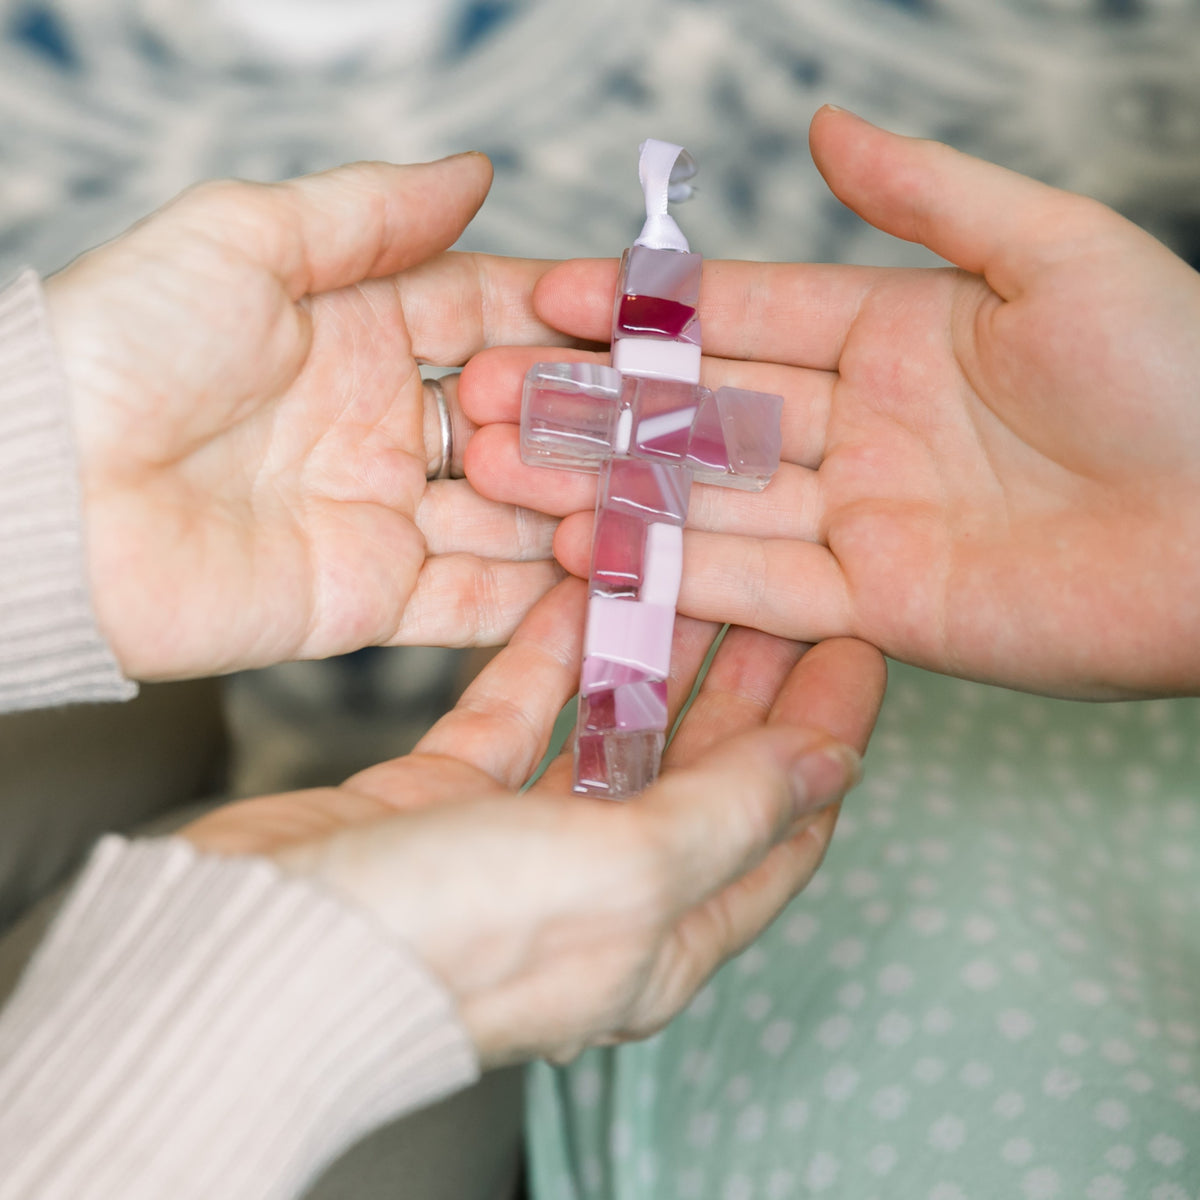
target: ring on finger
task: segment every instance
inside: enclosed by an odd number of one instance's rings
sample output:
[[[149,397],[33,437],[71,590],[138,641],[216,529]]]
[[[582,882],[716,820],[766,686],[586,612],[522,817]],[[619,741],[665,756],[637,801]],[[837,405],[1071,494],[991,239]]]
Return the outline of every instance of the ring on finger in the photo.
[[[428,467],[426,476],[427,480],[441,480],[450,478],[453,459],[453,424],[444,388],[440,379],[433,378],[423,380],[423,387],[433,400],[437,411],[440,436],[440,452],[436,463]]]

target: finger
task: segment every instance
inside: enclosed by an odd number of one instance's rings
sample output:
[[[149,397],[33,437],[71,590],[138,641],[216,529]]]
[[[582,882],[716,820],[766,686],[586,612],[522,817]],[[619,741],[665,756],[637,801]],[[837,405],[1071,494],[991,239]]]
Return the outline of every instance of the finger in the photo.
[[[767,851],[763,859],[741,876],[682,915],[663,947],[658,974],[672,981],[673,989],[664,994],[663,1003],[673,1011],[683,1006],[720,965],[749,946],[808,883],[819,868],[828,849],[838,818],[839,807],[836,803],[801,821],[799,828]]]
[[[419,263],[389,279],[395,303],[409,331],[413,353],[421,362],[458,367],[486,347],[508,345],[569,346],[573,340],[535,317],[531,300],[536,283],[552,264],[544,261],[498,257],[472,253],[448,252]]]
[[[806,468],[783,466],[764,492],[756,493],[705,485],[692,488],[686,529],[754,537],[821,541],[824,533],[824,501],[819,474]],[[554,538],[554,554],[571,573],[587,575],[595,524],[591,511],[577,511],[565,514]],[[584,485],[572,486],[567,495],[540,502],[523,472],[538,469],[522,467],[520,476],[515,471],[511,481],[502,480],[496,490],[502,494],[523,495],[537,504],[589,498]]]
[[[876,649],[861,642],[845,639],[821,643],[805,653],[791,670],[769,710],[772,728],[784,726],[798,747],[807,747],[813,770],[804,772],[801,787],[806,796],[790,829],[755,862],[752,849],[743,874],[735,869],[727,884],[713,891],[683,916],[665,950],[663,975],[678,981],[674,1003],[682,1003],[719,964],[748,945],[817,871],[828,846],[837,818],[837,804],[821,808],[821,797],[844,794],[858,780],[858,755],[864,751],[881,704],[886,677],[885,661]],[[818,729],[832,736],[828,743],[821,743]],[[816,736],[815,761],[810,741]]]
[[[799,661],[780,690],[772,707],[769,722],[824,730],[839,742],[864,753],[882,702],[886,685],[887,671],[884,656],[873,646],[853,638],[833,638],[818,643]]]
[[[425,540],[428,554],[436,556],[458,553],[472,554],[481,558],[524,562],[551,559],[556,519],[531,510],[486,499],[475,492],[466,480],[441,480],[426,485],[416,517],[416,523]]]
[[[825,452],[826,431],[837,378],[833,373],[783,365],[773,362],[744,362],[732,358],[704,357],[702,382],[712,390],[726,386],[780,395],[785,399],[781,420],[781,458],[786,461],[811,466],[818,465]],[[464,410],[475,425],[506,423],[516,427],[520,421],[521,398],[525,374],[535,363],[549,361],[581,361],[608,362],[608,354],[570,349],[504,347],[478,354],[463,370],[459,397]]]
[[[712,260],[705,263],[699,308],[706,354],[732,360],[756,360],[826,371],[836,370],[848,332],[871,291],[896,272],[876,268],[822,264],[734,262]],[[608,340],[617,266],[609,260],[576,260],[555,266],[540,279],[533,293],[534,310],[542,320],[567,335],[586,340]]]
[[[810,128],[810,142],[815,163],[836,196],[871,224],[892,235],[922,244],[963,269],[984,276],[995,291],[1008,300],[1018,291],[1031,269],[1049,257],[1062,258],[1090,229],[1087,212],[1105,213],[1099,205],[929,140],[903,137],[878,128],[847,112],[826,107],[818,111]]]
[[[485,155],[473,152],[434,162],[407,166],[367,161],[275,184],[220,183],[200,186],[181,197],[176,216],[201,223],[208,238],[218,238],[268,268],[285,283],[293,298],[352,285],[362,280],[396,273],[449,247],[458,237],[484,200],[492,180],[492,167]]]
[[[440,719],[415,747],[414,754],[458,758],[479,768],[505,787],[516,788],[533,772],[544,754],[558,714],[576,690],[579,674],[587,590],[580,581],[568,579],[555,586],[526,616],[508,644],[471,683],[452,711]]]
[[[786,539],[765,538],[686,531],[684,547],[684,570],[677,610],[700,619],[721,620],[800,641],[817,642],[854,633],[851,598],[841,564],[826,546]]]
[[[495,645],[507,640],[536,601],[563,577],[561,568],[549,561],[511,562],[486,559],[465,552],[426,558],[389,645],[478,646]]]
[[[858,758],[853,752],[824,733],[776,724],[731,738],[692,763],[669,772],[633,803],[661,850],[666,909],[680,915],[718,893],[758,865],[775,845],[789,836],[796,823],[835,803],[858,776]]]
[[[826,546],[784,537],[713,533],[688,528],[684,535],[684,569],[677,609],[681,613],[704,620],[732,623],[798,641],[812,642],[853,634],[852,606],[847,580],[837,559]],[[588,575],[592,529],[592,515],[583,513],[564,518],[554,538],[555,557],[571,574]]]
[[[533,347],[505,345],[477,354],[465,365],[462,375],[460,398],[464,411],[475,425],[482,426],[497,422],[519,425],[524,378],[530,367],[539,362],[593,362],[606,365],[611,361],[608,352],[590,351],[571,348],[558,349],[549,343]]]
[[[807,829],[810,817],[858,782],[859,764],[878,715],[886,683],[886,664],[878,649],[855,639],[833,639],[810,648],[743,629],[731,629],[693,706],[680,729],[678,741],[693,723],[696,750],[711,745],[737,723],[747,726],[763,722],[783,730],[783,736],[794,738],[796,752],[817,757],[799,768],[807,795],[787,832],[794,833],[797,820]],[[787,850],[781,858],[793,865],[809,861],[802,846],[799,854]],[[784,884],[783,897],[791,895],[795,884]],[[831,764],[821,757],[828,751],[834,760]]]
[[[480,493],[497,502],[522,505],[557,517],[585,510],[594,511],[598,476],[575,471],[559,470],[525,464],[521,459],[518,428],[514,425],[493,424],[481,426],[473,436],[464,456],[465,476]]]
[[[718,741],[765,723],[780,689],[804,649],[802,644],[734,626],[727,631],[697,692],[664,757],[667,767],[694,761]]]

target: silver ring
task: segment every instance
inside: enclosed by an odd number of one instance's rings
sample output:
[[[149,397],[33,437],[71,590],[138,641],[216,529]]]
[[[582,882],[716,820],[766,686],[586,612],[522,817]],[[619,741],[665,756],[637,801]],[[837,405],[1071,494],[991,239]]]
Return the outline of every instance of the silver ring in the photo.
[[[432,393],[437,407],[441,439],[441,453],[436,467],[427,470],[427,480],[440,480],[450,478],[453,455],[453,426],[445,393],[440,379],[425,379],[422,386]]]

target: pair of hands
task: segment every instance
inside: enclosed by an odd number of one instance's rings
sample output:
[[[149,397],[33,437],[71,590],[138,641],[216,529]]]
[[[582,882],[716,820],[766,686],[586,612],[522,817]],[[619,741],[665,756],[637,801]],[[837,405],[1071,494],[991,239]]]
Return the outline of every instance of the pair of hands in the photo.
[[[418,362],[460,363],[489,343],[567,341],[533,316],[528,297],[547,265],[444,253],[481,202],[491,174],[485,159],[474,154],[410,169],[368,164],[278,186],[206,185],[48,282],[47,300],[75,406],[92,594],[101,626],[127,674],[155,680],[341,652],[367,643],[512,641],[411,755],[359,774],[341,787],[265,797],[222,808],[183,832],[208,852],[265,855],[362,905],[415,950],[448,987],[486,1066],[539,1054],[562,1058],[597,1040],[646,1034],[668,1019],[722,960],[752,939],[817,868],[884,689],[879,653],[852,640],[813,649],[744,629],[727,637],[667,759],[673,770],[635,805],[614,806],[569,796],[569,761],[561,759],[531,794],[513,796],[545,754],[556,717],[578,684],[585,595],[579,580],[564,580],[550,557],[554,520],[480,497],[465,480],[425,482],[430,458]],[[677,715],[719,626],[680,619],[669,700]]]
[[[589,1041],[646,1031],[664,1020],[718,961],[754,934],[815,868],[833,823],[830,807],[854,772],[834,742],[863,746],[883,687],[878,655],[846,634],[928,667],[1040,690],[1094,696],[1192,690],[1200,672],[1189,586],[1200,572],[1192,497],[1199,430],[1191,395],[1200,358],[1200,281],[1160,245],[1108,211],[933,145],[890,136],[840,112],[821,111],[812,128],[814,156],[836,194],[882,229],[929,244],[959,269],[909,272],[803,265],[710,264],[703,297],[708,379],[785,395],[784,468],[761,497],[698,488],[687,545],[680,639],[707,641],[719,619],[767,631],[734,630],[668,762],[684,769],[623,809],[563,799],[564,766],[534,795],[509,798],[544,750],[551,717],[575,685],[581,612],[578,585],[552,591],[477,685],[410,758],[365,772],[340,789],[248,801],[190,831],[209,849],[268,853],[355,896],[418,949],[453,990],[487,1062],[531,1052],[562,1055]],[[521,467],[515,432],[520,376],[553,345],[607,338],[613,263],[536,264],[444,253],[484,197],[490,171],[473,155],[413,169],[365,165],[275,187],[209,185],[52,280],[47,290],[77,409],[92,586],[101,625],[127,672],[146,679],[205,673],[381,643],[503,641],[558,576],[549,549],[575,574],[586,573],[593,485]],[[457,401],[476,425],[462,480],[428,484],[418,363],[467,361]],[[792,762],[816,744],[826,779],[805,784],[803,816],[785,782]],[[769,713],[776,727],[690,768],[699,748]],[[676,704],[700,659],[687,644],[677,647]],[[768,635],[823,643],[788,670],[797,651]]]
[[[702,297],[709,384],[734,383],[785,395],[783,469],[763,497],[700,487],[692,503],[681,611],[809,641],[852,635],[928,668],[1034,690],[1095,697],[1193,691],[1200,676],[1199,616],[1187,599],[1200,579],[1200,509],[1192,502],[1200,458],[1200,275],[1112,211],[938,146],[885,133],[841,111],[822,109],[812,123],[813,156],[836,195],[882,230],[929,245],[958,269],[908,271],[798,264],[710,263]],[[609,261],[548,264],[444,253],[482,201],[491,178],[487,160],[471,154],[419,167],[362,165],[281,185],[207,184],[48,282],[51,315],[70,378],[81,453],[91,579],[100,623],[127,674],[147,679],[218,672],[373,644],[502,642],[557,575],[548,551],[579,576],[586,572],[594,482],[520,466],[516,434],[521,375],[552,346],[607,339],[616,266]],[[470,481],[428,483],[418,362],[467,362],[457,406],[479,427],[465,458]]]
[[[409,755],[359,773],[340,787],[257,798],[216,810],[183,831],[201,849],[217,853],[262,853],[360,905],[419,955],[448,988],[485,1067],[542,1056],[563,1062],[585,1047],[649,1035],[675,1015],[720,963],[749,944],[811,877],[825,855],[842,794],[852,785],[883,694],[885,671],[879,652],[856,640],[831,640],[811,649],[755,630],[730,629],[666,753],[664,777],[632,802],[621,804],[571,795],[571,753],[561,754],[529,792],[513,794],[543,760],[559,710],[577,690],[587,587],[569,578],[537,603],[512,639]],[[678,618],[667,694],[672,721],[688,698],[719,625]]]

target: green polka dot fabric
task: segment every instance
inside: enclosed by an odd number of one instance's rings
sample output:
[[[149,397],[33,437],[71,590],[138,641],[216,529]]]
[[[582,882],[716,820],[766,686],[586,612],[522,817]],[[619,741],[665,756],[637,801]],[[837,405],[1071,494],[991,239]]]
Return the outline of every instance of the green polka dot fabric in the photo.
[[[1190,700],[1088,705],[1034,698],[896,667],[862,786],[848,799],[824,868],[754,946],[722,970],[668,1029],[645,1043],[589,1053],[567,1069],[533,1068],[529,1087],[531,1176],[536,1200],[770,1200],[811,1197],[854,1200],[1198,1200],[1200,1192],[1200,702]]]

